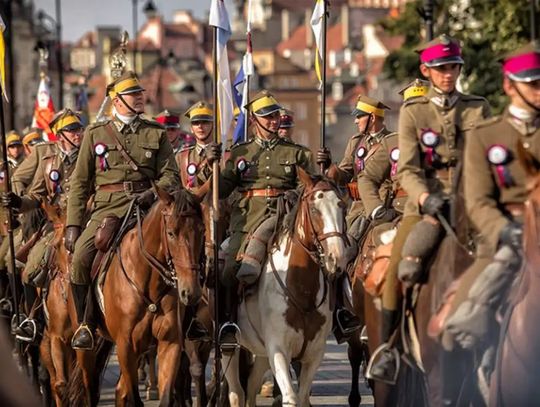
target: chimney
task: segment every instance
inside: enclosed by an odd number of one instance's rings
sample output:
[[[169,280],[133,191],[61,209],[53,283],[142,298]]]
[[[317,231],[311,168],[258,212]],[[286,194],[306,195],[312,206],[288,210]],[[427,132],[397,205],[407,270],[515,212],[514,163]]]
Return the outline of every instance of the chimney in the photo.
[[[291,29],[291,19],[289,10],[285,9],[283,9],[281,13],[281,32],[282,30],[281,37],[282,41],[284,41],[288,39],[290,35]]]
[[[341,10],[342,38],[342,46],[345,48],[349,47],[350,38],[349,35],[349,29],[350,25],[349,16],[349,7],[347,3],[346,3],[341,6]]]

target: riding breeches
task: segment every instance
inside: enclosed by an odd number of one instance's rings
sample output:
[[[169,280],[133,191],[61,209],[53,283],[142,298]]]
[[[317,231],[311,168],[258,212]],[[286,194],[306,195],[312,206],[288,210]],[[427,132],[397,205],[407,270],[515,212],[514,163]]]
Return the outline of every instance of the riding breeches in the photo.
[[[246,238],[248,234],[244,232],[236,231],[231,234],[226,254],[224,267],[220,274],[220,283],[227,287],[232,287],[237,285],[238,283],[236,276],[241,260],[237,257],[242,254],[245,248]]]
[[[5,269],[10,270],[11,266],[11,254],[9,251],[9,240],[7,235],[2,242],[0,246],[0,270]],[[20,227],[14,231],[14,246],[16,252],[23,242],[23,235]]]
[[[51,247],[50,245],[54,237],[54,232],[52,231],[43,236],[30,251],[28,255],[28,260],[22,274],[22,279],[23,283],[35,286],[36,287],[42,287],[46,281],[47,273],[48,273],[47,266],[49,261],[49,257],[52,253]]]
[[[75,249],[73,255],[73,259],[71,277],[71,283],[79,285],[89,285],[91,282],[91,271],[94,259],[96,257],[97,251],[95,244],[95,235],[100,222],[92,219],[82,233],[75,245]]]
[[[410,232],[417,223],[423,218],[418,215],[409,215],[404,216],[399,226],[395,237],[393,243],[390,260],[383,291],[382,298],[382,305],[384,309],[391,310],[398,310],[402,296],[400,283],[397,277],[399,264],[402,258],[402,250],[406,240]]]

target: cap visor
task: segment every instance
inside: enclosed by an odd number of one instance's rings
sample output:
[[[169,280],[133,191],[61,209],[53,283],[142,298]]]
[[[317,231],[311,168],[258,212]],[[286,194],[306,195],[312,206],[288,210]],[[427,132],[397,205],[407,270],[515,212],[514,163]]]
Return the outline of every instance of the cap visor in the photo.
[[[358,109],[354,109],[351,113],[351,117],[352,116],[356,117],[369,115],[370,114],[366,112]]]
[[[428,67],[435,67],[444,65],[449,64],[459,64],[463,65],[464,64],[464,60],[459,56],[452,56],[454,57],[450,57],[435,59],[431,61],[423,63]]]
[[[533,69],[527,70],[517,73],[508,74],[508,77],[512,80],[518,82],[522,82],[527,83],[532,82],[538,80],[540,80],[540,68],[537,68]]]
[[[262,117],[275,113],[276,111],[280,111],[282,108],[281,106],[277,105],[271,105],[260,109],[253,113],[257,116]]]
[[[118,94],[125,95],[133,93],[142,92],[146,90],[138,85],[137,87],[129,88],[121,92]]]
[[[73,123],[66,126],[59,130],[60,131],[72,131],[80,129],[84,128],[83,127],[81,124],[77,123]]]
[[[209,115],[195,115],[190,118],[190,122],[202,121],[213,122],[213,117]]]
[[[17,146],[21,146],[23,145],[22,142],[18,141],[16,142],[12,142],[8,144],[8,147]]]

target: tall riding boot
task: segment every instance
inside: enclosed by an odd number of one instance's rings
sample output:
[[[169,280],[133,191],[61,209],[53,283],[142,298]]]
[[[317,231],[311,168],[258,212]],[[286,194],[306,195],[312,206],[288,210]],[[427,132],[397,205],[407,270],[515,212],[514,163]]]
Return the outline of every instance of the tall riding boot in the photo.
[[[186,312],[184,317],[183,326],[186,338],[192,341],[210,341],[211,339],[210,335],[208,331],[204,325],[197,319],[197,306],[186,306]]]
[[[29,317],[21,316],[19,318],[21,322],[19,326],[15,330],[15,335],[18,340],[31,343],[35,341],[39,330],[37,324],[37,319],[29,316],[32,314],[32,309],[38,297],[37,289],[33,286],[29,284],[24,284],[23,289],[25,300],[26,314]]]
[[[239,345],[237,335],[241,332],[236,322],[237,318],[238,298],[237,289],[236,285],[224,287],[224,294],[225,296],[223,304],[225,305],[224,310],[225,323],[221,326],[219,334],[219,344],[220,342],[222,352],[227,353],[233,352]]]
[[[13,305],[12,301],[10,297],[10,284],[8,276],[8,272],[7,269],[0,269],[0,316],[3,317],[10,318],[13,311]]]
[[[399,312],[395,310],[388,310],[383,308],[382,313],[382,334],[381,338],[383,343],[373,354],[368,365],[366,376],[370,379],[381,381],[390,384],[395,384],[399,368],[399,352],[388,343],[399,322]]]
[[[86,300],[88,295],[89,287],[88,285],[80,285],[71,283],[71,288],[79,326],[74,335],[71,342],[72,349],[92,350],[94,346],[94,340],[92,332],[85,318],[86,304]]]
[[[334,311],[334,334],[338,343],[342,343],[349,339],[353,333],[361,328],[361,321],[352,311],[345,307],[344,294],[343,292],[345,288],[344,285],[348,276],[344,275],[337,278],[334,284],[336,303]]]

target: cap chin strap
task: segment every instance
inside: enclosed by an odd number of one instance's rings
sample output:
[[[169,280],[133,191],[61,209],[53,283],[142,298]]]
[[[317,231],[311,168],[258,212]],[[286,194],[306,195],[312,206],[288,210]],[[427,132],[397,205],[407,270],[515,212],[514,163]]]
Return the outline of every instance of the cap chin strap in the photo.
[[[76,145],[67,137],[67,135],[66,137],[63,130],[62,130],[57,133],[66,141],[76,150],[77,150],[81,147]]]
[[[275,132],[270,130],[271,129],[266,128],[258,119],[256,115],[254,115],[255,120],[256,122],[259,126],[270,134],[277,134],[277,129]],[[281,120],[280,118],[280,123],[278,125],[278,131],[279,129],[279,125],[281,124]]]
[[[121,94],[117,94],[118,97],[122,102],[128,109],[130,111],[135,115],[137,116],[141,114],[143,112],[138,112],[129,105],[125,100]]]
[[[537,107],[525,97],[516,85],[515,81],[512,80],[511,83],[513,87],[516,91],[518,94],[527,105],[528,106],[535,112],[536,112],[537,115],[540,114],[540,107]]]
[[[374,114],[370,113],[367,121],[363,131],[362,134],[368,134],[368,130],[370,126],[371,122],[373,118],[373,115]]]

